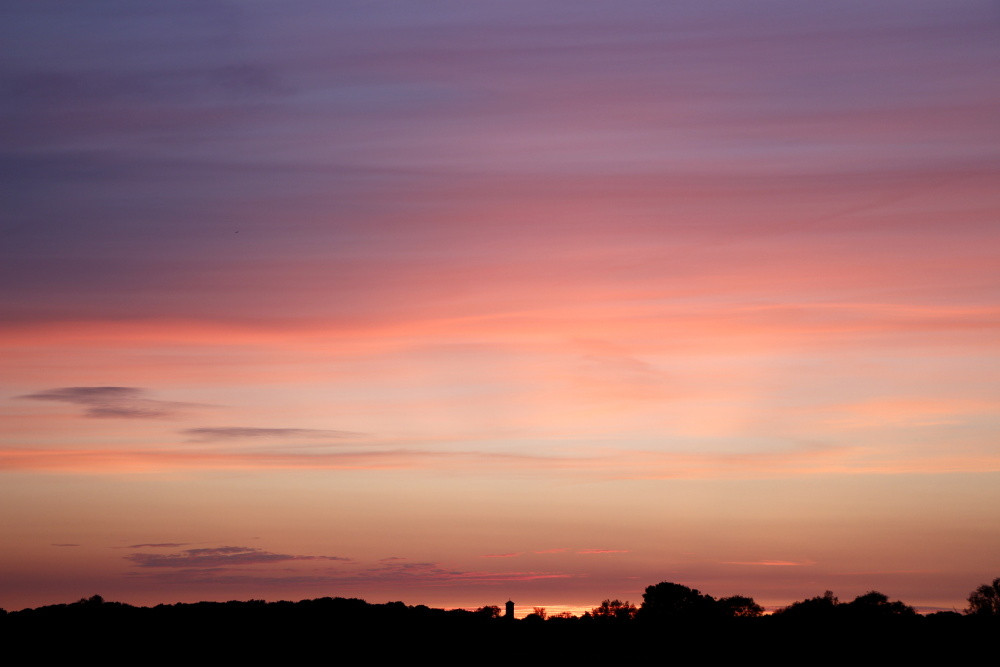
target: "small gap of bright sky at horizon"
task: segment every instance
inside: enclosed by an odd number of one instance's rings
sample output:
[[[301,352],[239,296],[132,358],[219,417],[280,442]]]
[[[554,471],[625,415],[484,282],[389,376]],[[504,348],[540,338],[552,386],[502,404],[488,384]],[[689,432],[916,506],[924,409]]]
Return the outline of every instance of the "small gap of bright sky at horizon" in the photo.
[[[134,604],[339,596],[467,609],[514,599],[519,609],[585,610],[610,597],[640,603],[645,586],[671,580],[715,596],[750,595],[770,609],[831,590],[844,601],[874,589],[924,610],[962,609],[969,591],[1000,575],[1000,8],[996,1],[678,2],[171,2],[9,0],[0,7],[0,191],[0,607],[10,610],[100,596]]]

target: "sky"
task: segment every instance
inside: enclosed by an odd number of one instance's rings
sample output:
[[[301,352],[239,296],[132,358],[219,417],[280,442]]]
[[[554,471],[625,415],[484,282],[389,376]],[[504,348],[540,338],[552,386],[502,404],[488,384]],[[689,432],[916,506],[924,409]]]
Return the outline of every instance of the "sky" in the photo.
[[[968,593],[1000,572],[1000,3],[974,0],[574,2],[94,1],[6,0],[0,13],[0,607],[11,610],[94,596],[141,605],[205,600],[349,597],[466,609],[513,599],[518,609],[581,610],[615,598],[639,603],[645,586],[672,580],[716,596],[745,594],[772,608],[831,590],[845,600],[874,589],[922,609],[962,609]]]

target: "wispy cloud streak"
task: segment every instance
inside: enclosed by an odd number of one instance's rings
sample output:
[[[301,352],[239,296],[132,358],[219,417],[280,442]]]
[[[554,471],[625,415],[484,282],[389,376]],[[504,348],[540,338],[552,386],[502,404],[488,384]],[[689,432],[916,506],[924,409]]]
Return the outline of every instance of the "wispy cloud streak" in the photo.
[[[141,569],[154,571],[133,574],[164,582],[203,584],[308,585],[334,584],[351,587],[382,585],[403,587],[416,586],[453,586],[498,584],[569,578],[570,574],[558,572],[520,571],[492,572],[451,567],[441,563],[412,561],[396,557],[380,559],[378,566],[359,568],[350,558],[277,554],[246,547],[221,547],[187,550],[179,554],[131,554],[125,558]],[[343,561],[348,569],[315,568],[276,571],[266,566],[291,562],[324,561]]]
[[[19,397],[25,399],[73,404],[85,407],[85,416],[95,418],[152,419],[174,416],[182,408],[192,407],[191,404],[150,399],[144,397],[145,390],[133,387],[126,387],[104,386],[106,387],[68,387],[51,389]]]
[[[144,543],[142,544],[129,545],[121,547],[115,547],[121,549],[129,549],[152,548],[178,548],[183,546],[187,546],[191,543]]]
[[[975,451],[942,453],[910,454],[904,459],[887,455],[876,458],[849,449],[760,453],[688,453],[618,450],[611,454],[580,456],[532,456],[470,451],[436,451],[405,449],[333,453],[189,451],[182,450],[74,449],[0,449],[0,471],[54,471],[85,474],[109,474],[164,470],[420,470],[459,471],[480,475],[514,474],[525,475],[561,474],[603,479],[748,479],[835,474],[874,474],[935,473],[1000,470],[1000,455]]]
[[[759,560],[757,561],[726,561],[722,564],[733,565],[745,565],[771,567],[798,567],[815,565],[815,561],[800,561],[778,560]]]
[[[280,554],[249,547],[225,547],[188,549],[178,554],[162,554],[140,553],[130,554],[124,557],[138,567],[149,568],[223,568],[270,564],[291,561],[350,561],[350,558],[331,556],[311,556]]]
[[[180,432],[189,436],[196,441],[205,442],[235,440],[287,438],[334,439],[355,439],[364,437],[364,434],[347,431],[315,429],[289,428],[222,427],[202,427],[186,429]]]

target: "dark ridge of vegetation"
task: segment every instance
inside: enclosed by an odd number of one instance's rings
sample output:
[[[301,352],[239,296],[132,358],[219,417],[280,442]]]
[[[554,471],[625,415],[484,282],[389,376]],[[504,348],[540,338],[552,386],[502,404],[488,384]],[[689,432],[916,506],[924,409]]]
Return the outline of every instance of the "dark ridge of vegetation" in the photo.
[[[494,658],[526,651],[553,658],[611,656],[627,646],[631,655],[657,655],[668,648],[670,658],[702,659],[698,651],[731,657],[747,651],[784,652],[815,649],[819,642],[835,642],[838,646],[870,651],[874,647],[919,657],[928,649],[993,646],[1000,627],[1000,578],[972,592],[965,614],[942,612],[921,616],[913,608],[874,590],[842,604],[831,592],[794,603],[768,616],[750,597],[737,595],[718,599],[677,583],[664,582],[646,587],[641,605],[609,599],[579,617],[567,613],[550,616],[543,607],[519,621],[501,614],[499,606],[486,605],[474,611],[438,609],[396,601],[376,605],[357,598],[327,597],[296,602],[259,600],[165,604],[137,607],[95,596],[74,602],[0,614],[0,635],[11,645],[21,644],[51,651],[64,647],[114,646],[120,651],[146,653],[154,646],[158,655],[185,659],[200,652],[207,658],[277,656],[306,658],[330,642],[346,651],[370,651],[391,655],[473,656],[488,646]]]

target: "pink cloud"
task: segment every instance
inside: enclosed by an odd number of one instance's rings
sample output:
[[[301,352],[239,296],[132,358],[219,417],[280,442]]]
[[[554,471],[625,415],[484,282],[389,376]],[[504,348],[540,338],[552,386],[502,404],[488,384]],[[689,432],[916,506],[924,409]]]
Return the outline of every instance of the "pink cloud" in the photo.
[[[495,554],[480,555],[481,558],[507,558],[520,556],[523,552],[511,552],[513,553]]]
[[[831,572],[830,574],[836,576],[858,576],[881,575],[915,574],[924,575],[930,574],[931,575],[940,574],[942,570],[932,569],[914,569],[910,570],[884,570],[862,571],[840,572]]]
[[[768,566],[775,566],[779,567],[790,566],[810,566],[815,564],[815,561],[799,561],[777,560],[759,560],[757,561],[724,561],[723,564],[734,565]]]

